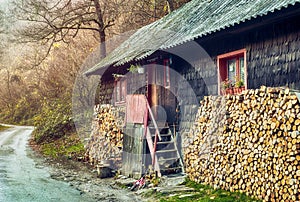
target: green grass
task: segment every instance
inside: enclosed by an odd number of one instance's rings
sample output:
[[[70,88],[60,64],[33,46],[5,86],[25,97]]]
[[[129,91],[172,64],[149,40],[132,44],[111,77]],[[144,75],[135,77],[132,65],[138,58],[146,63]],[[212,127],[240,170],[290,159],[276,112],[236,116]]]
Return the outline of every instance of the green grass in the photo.
[[[58,158],[64,156],[70,158],[83,156],[84,154],[84,146],[83,144],[77,136],[76,134],[72,134],[72,135],[63,137],[51,142],[46,142],[41,145],[41,152],[46,156],[48,156],[54,158]]]
[[[205,185],[196,183],[189,180],[187,180],[184,184],[188,187],[194,188],[196,190],[192,192],[178,193],[171,195],[159,193],[154,193],[157,200],[161,202],[197,202],[195,201],[202,202],[208,202],[212,201],[217,202],[233,202],[237,201],[242,202],[249,202],[260,201],[250,197],[243,193],[237,192],[231,192],[219,189],[214,189],[210,186]]]
[[[9,127],[1,125],[0,126],[0,131],[3,131],[9,128]]]

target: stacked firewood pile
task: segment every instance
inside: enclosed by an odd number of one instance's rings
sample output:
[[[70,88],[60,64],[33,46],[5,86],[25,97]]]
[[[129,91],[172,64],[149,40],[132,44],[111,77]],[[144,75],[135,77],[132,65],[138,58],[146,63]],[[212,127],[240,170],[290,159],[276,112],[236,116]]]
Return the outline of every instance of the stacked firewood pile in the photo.
[[[186,170],[191,180],[211,185],[215,187],[233,191],[242,191],[252,196],[268,201],[300,201],[300,104],[296,96],[287,89],[261,87],[261,89],[251,90],[246,91],[239,95],[228,95],[224,97],[208,97],[203,100],[199,109],[196,123],[190,135],[196,134],[189,146],[185,147],[185,156]],[[221,113],[213,119],[213,113],[219,108],[224,108],[226,111],[223,117]],[[224,105],[215,105],[216,101],[220,103],[225,98]],[[208,137],[212,137],[210,147],[207,141]],[[212,125],[215,119],[219,120]],[[208,131],[214,131],[213,134]]]
[[[115,168],[119,168],[121,162],[122,150],[123,134],[117,124],[117,119],[114,115],[114,108],[110,105],[96,105],[94,111],[94,118],[92,126],[92,132],[91,137],[86,147],[86,157],[89,162],[93,165],[97,165],[106,164],[110,161],[111,166]]]

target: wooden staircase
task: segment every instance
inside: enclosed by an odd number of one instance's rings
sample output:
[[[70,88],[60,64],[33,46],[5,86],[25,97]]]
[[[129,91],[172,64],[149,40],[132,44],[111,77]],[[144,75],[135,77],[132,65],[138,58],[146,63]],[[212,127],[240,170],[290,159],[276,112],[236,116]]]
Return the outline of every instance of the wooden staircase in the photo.
[[[148,126],[152,141],[154,144],[156,141],[156,145],[154,145],[155,151],[154,150],[156,160],[155,161],[156,165],[158,166],[154,166],[160,174],[160,175],[164,175],[176,173],[183,173],[184,169],[183,162],[178,150],[176,138],[172,133],[168,125],[164,124],[165,123],[159,124],[158,122],[157,126],[160,133],[160,139],[155,140],[156,135],[155,134],[156,129],[154,125],[150,125]]]
[[[157,173],[159,177],[163,174],[169,174],[173,173],[184,172],[184,165],[178,150],[176,140],[173,135],[169,127],[164,123],[157,123],[155,119],[149,104],[146,97],[144,97],[147,106],[147,110],[144,116],[144,121],[145,135],[152,160],[152,167]],[[151,124],[150,124],[145,120],[150,120]]]

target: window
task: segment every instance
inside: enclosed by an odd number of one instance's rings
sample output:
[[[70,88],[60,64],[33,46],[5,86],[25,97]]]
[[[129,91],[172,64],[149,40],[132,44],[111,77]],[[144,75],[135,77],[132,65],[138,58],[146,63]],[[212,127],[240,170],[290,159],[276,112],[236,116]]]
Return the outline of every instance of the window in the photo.
[[[127,88],[127,84],[125,79],[124,78],[116,81],[115,82],[115,90],[114,95],[115,99],[115,103],[124,103],[126,100]]]
[[[219,93],[220,95],[222,84],[222,82],[226,80],[226,79],[230,80],[233,85],[238,81],[243,84],[246,88],[247,83],[246,68],[245,57],[246,59],[246,49],[241,49],[243,50],[240,50],[224,54],[217,57],[218,64],[219,78]]]

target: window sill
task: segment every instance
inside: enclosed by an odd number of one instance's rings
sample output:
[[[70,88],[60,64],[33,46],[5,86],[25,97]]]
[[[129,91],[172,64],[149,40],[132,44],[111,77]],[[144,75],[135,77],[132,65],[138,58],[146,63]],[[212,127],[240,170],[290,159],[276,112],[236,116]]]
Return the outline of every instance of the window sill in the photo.
[[[244,90],[245,92],[245,86],[241,87],[238,87],[228,88],[221,91],[221,94],[224,95],[234,95],[241,94]]]

